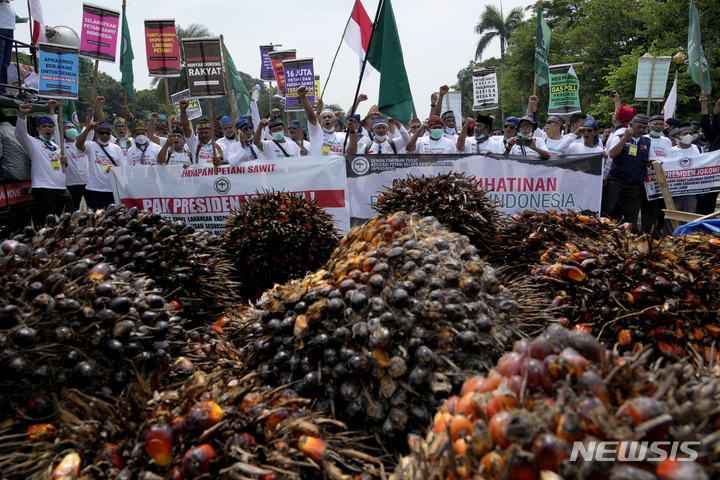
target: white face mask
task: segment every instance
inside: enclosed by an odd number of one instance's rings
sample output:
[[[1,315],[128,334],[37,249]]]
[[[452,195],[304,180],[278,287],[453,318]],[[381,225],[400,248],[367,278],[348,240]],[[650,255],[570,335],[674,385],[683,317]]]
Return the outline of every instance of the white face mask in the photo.
[[[456,133],[456,129],[455,128],[447,127],[446,126],[445,131],[448,135],[454,135]]]
[[[688,134],[680,137],[680,143],[687,145],[691,144],[693,140],[693,136],[692,134]]]
[[[148,141],[148,137],[145,135],[139,135],[135,137],[135,140],[136,144],[144,145]]]
[[[335,129],[333,128],[329,129],[325,129],[324,126],[322,129],[326,134],[330,134],[335,132]]]
[[[387,139],[387,135],[375,135],[374,137],[377,141],[381,143],[385,141]]]
[[[692,139],[693,143],[696,139],[697,141],[697,138],[700,136],[697,134],[693,134]]]

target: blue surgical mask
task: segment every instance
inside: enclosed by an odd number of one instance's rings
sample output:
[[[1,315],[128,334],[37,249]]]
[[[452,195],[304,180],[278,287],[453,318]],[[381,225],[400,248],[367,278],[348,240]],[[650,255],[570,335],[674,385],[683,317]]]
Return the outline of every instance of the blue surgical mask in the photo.
[[[66,136],[71,139],[74,140],[78,137],[79,134],[77,130],[73,128],[74,129],[69,129],[65,131],[65,136]]]
[[[443,133],[443,130],[437,128],[435,129],[431,129],[429,133],[430,137],[434,140],[437,140],[442,137]]]
[[[281,141],[284,137],[284,132],[282,131],[278,132],[271,133],[275,141]]]
[[[446,126],[445,131],[448,135],[454,135],[456,133],[456,129],[455,128],[447,127]]]
[[[479,143],[483,142],[485,138],[486,138],[484,134],[483,134],[479,136],[475,136],[476,141]]]
[[[651,130],[650,133],[651,136],[655,138],[659,138],[661,136],[661,132],[656,132]]]

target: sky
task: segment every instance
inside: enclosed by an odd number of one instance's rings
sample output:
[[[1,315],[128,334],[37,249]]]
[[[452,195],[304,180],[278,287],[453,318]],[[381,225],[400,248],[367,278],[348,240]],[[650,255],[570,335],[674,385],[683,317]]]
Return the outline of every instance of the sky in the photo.
[[[144,20],[174,18],[176,25],[186,27],[193,23],[201,23],[215,35],[223,35],[225,44],[238,69],[255,77],[260,77],[260,45],[281,44],[277,49],[297,49],[297,58],[314,58],[315,75],[320,75],[321,90],[325,83],[355,0],[314,0],[306,2],[282,0],[256,2],[224,0],[127,0],[127,13],[135,59],[133,65],[136,90],[148,88],[152,79],[148,74],[145,47]],[[466,67],[473,59],[478,36],[473,31],[487,2],[470,2],[450,3],[437,0],[391,0],[396,20],[413,97],[418,114],[422,119],[428,115],[431,94],[442,85],[454,85],[458,71]],[[325,104],[337,104],[344,110],[349,110],[355,96],[359,74],[359,57],[343,42],[338,53],[324,96]],[[46,26],[68,26],[80,34],[83,1],[78,0],[41,0]],[[360,91],[370,97],[357,111],[363,115],[378,98],[379,74],[375,71],[362,84]],[[120,80],[119,65],[99,61],[99,70]],[[123,0],[96,0],[88,3],[120,11]],[[15,39],[29,43],[30,36],[28,24],[17,24]],[[517,6],[526,7],[530,2],[518,0],[505,0],[501,6],[506,13]],[[379,0],[361,0],[372,21],[375,15]],[[27,1],[15,0],[11,2],[18,16],[27,16]],[[499,55],[499,43],[496,39],[488,48],[482,60]],[[490,0],[499,6],[501,0]],[[526,19],[532,12],[525,12]]]

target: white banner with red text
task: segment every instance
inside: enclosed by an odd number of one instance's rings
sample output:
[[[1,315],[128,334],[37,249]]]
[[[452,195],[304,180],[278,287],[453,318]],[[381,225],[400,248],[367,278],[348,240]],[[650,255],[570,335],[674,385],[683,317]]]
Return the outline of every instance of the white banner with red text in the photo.
[[[116,203],[158,213],[176,220],[181,220],[198,228],[221,235],[225,230],[224,221],[250,197],[267,190],[297,192],[317,201],[318,205],[333,216],[339,230],[346,233],[350,227],[350,217],[345,170],[345,161],[344,157],[309,156],[244,162],[235,167],[221,166],[215,175],[213,165],[193,165],[185,170],[181,165],[160,165],[111,168],[111,181]]]
[[[557,156],[547,161],[522,156],[482,155],[463,156],[457,155],[352,155],[347,159],[347,176],[351,221],[355,225],[376,216],[370,205],[377,201],[378,193],[391,186],[394,179],[404,179],[409,174],[416,176],[437,174],[445,172],[463,172],[470,176],[474,176],[477,186],[486,190],[491,198],[499,203],[499,210],[509,213],[520,212],[528,209],[541,211],[588,210],[599,213],[601,207],[603,158],[601,154]]]
[[[663,158],[661,163],[666,177],[671,195],[676,196],[694,195],[720,191],[720,150],[708,153],[670,158]],[[655,173],[651,171],[646,177],[645,186],[648,200],[654,200],[663,198]]]

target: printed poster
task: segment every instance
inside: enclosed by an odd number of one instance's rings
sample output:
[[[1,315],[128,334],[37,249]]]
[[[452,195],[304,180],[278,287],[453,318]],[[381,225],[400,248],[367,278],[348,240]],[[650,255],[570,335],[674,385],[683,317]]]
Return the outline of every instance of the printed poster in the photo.
[[[114,63],[116,58],[120,13],[119,11],[97,6],[91,4],[83,3],[83,14],[79,55],[82,57],[100,61]]]
[[[720,150],[697,155],[662,158],[662,165],[671,195],[675,196],[694,195],[720,191]],[[654,200],[663,198],[657,179],[657,175],[650,169],[645,181],[645,187],[648,200]]]
[[[307,97],[311,105],[316,104],[315,84],[316,84],[313,66],[313,58],[308,59],[296,59],[283,61],[283,66],[285,81],[285,112],[302,111],[304,110],[297,93],[297,89],[302,86],[307,87],[308,92]]]
[[[269,53],[274,51],[275,47],[272,45],[267,46],[260,46],[261,58],[261,70],[260,79],[267,81],[275,81],[275,76],[272,63],[269,56]]]
[[[284,51],[277,51],[269,53],[269,57],[273,66],[275,80],[278,86],[278,90],[277,94],[283,97],[285,96],[285,80],[283,66],[283,61],[297,58],[296,57],[296,50],[288,50]]]
[[[495,68],[484,68],[482,69],[473,69],[473,111],[484,111],[497,109],[499,104],[498,93],[497,77]]]
[[[548,115],[566,115],[576,113],[581,113],[579,93],[579,80],[572,65],[558,65],[549,67],[550,80],[549,84],[550,92],[548,111]]]
[[[198,38],[182,39],[186,62],[188,84],[191,97],[214,98],[221,97],[226,95],[221,53],[222,49],[219,37],[208,37],[204,38]]]
[[[78,78],[78,48],[45,43],[40,43],[38,62],[39,70],[39,89],[38,96],[43,98],[62,99],[70,99],[74,100],[78,98],[78,89],[79,85]]]
[[[657,56],[653,57],[639,57],[636,79],[635,100],[648,100],[663,101],[665,98],[665,94],[671,60],[671,56]],[[652,82],[652,95],[649,94]]]
[[[186,99],[189,103],[186,113],[189,120],[201,117],[203,113],[200,103],[198,99],[190,96],[190,91],[187,89],[171,95],[171,100],[173,103],[176,115],[180,118],[180,109],[179,104],[181,100]]]
[[[146,52],[149,75],[156,77],[179,77],[181,74],[181,58],[174,19],[167,20],[145,20]]]

